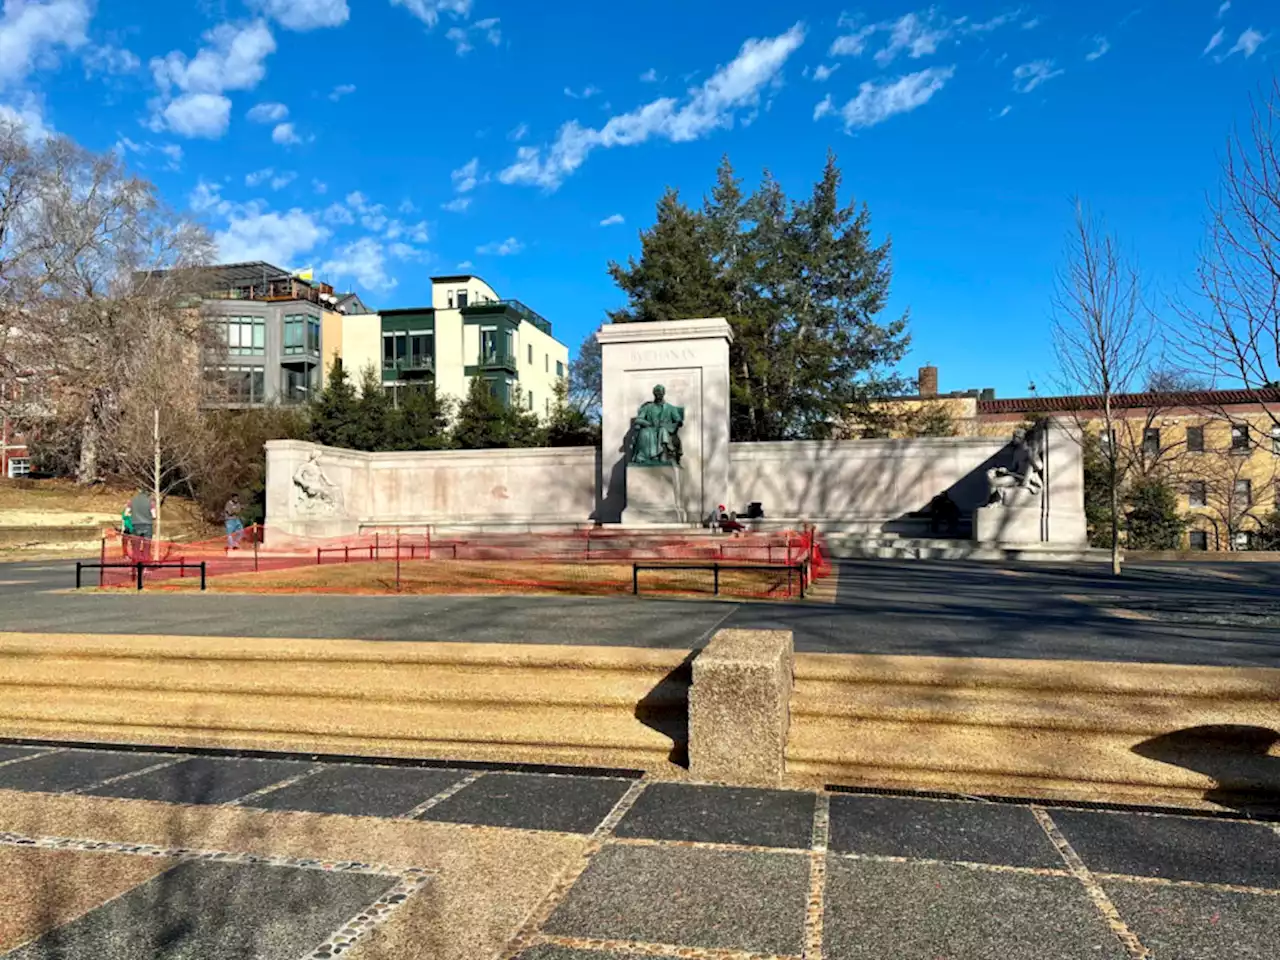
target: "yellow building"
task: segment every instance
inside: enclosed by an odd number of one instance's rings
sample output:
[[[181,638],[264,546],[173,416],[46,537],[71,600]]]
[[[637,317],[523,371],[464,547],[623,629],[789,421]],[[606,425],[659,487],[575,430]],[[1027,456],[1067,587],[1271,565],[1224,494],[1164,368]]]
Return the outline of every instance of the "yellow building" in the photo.
[[[1117,395],[1112,398],[1113,438],[1102,438],[1104,417],[1099,398],[1086,396],[1026,397],[997,400],[992,391],[939,394],[937,368],[927,367],[920,370],[919,393],[913,397],[887,399],[875,407],[887,413],[898,435],[919,435],[921,424],[944,426],[958,436],[1006,436],[1033,419],[1052,416],[1072,422],[1105,442],[1114,442],[1127,477],[1158,476],[1172,485],[1188,525],[1184,546],[1192,550],[1224,550],[1251,549],[1265,517],[1280,509],[1280,389],[1153,392]]]

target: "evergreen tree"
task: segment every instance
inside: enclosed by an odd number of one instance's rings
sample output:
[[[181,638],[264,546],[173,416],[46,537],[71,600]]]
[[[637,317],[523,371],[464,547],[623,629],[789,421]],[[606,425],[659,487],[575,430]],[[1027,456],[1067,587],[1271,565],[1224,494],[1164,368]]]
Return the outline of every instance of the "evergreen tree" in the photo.
[[[360,393],[355,405],[352,432],[353,448],[365,451],[382,451],[392,449],[396,415],[391,399],[385,393],[379,372],[370,364],[362,370]]]
[[[549,418],[543,429],[543,445],[551,447],[564,447],[597,446],[600,441],[599,427],[580,409],[569,401],[569,386],[563,379],[556,383],[554,390],[555,401]]]
[[[721,163],[715,187],[699,212],[690,211],[670,189],[659,202],[655,225],[641,234],[641,260],[609,265],[611,275],[630,300],[628,307],[609,314],[614,323],[725,315],[736,335],[731,350],[731,429],[734,440],[769,440],[826,437],[874,398],[904,389],[891,370],[907,348],[906,316],[881,323],[877,318],[886,305],[891,277],[890,243],[873,245],[867,208],[838,203],[841,175],[834,156],[829,156],[822,176],[807,199],[793,202],[767,171],[755,193],[745,197],[727,159]]]
[[[1177,497],[1170,486],[1158,478],[1140,478],[1133,482],[1126,494],[1128,509],[1125,516],[1126,541],[1128,548],[1138,550],[1171,550],[1180,548],[1185,523],[1178,511]]]
[[[448,449],[451,445],[449,430],[450,401],[440,397],[433,382],[405,388],[400,394],[399,408],[394,415],[387,449],[404,451]]]
[[[1086,523],[1090,545],[1094,547],[1111,548],[1111,517],[1112,513],[1108,463],[1097,435],[1086,431],[1081,439],[1084,477],[1084,502]]]
[[[335,357],[325,388],[313,402],[310,420],[310,439],[314,442],[329,446],[345,448],[355,448],[356,434],[356,392],[343,366],[341,359]]]
[[[452,432],[452,444],[459,449],[494,449],[538,446],[542,438],[536,415],[522,408],[523,395],[517,386],[509,402],[505,402],[492,391],[488,382],[476,376],[471,380],[466,398],[461,402]]]

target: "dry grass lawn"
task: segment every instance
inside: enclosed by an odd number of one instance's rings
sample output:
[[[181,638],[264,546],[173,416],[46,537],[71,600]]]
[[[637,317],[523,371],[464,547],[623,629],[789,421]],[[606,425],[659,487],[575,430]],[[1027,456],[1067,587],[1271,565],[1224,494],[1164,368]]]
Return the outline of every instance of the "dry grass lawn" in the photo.
[[[565,563],[519,561],[421,560],[401,562],[399,592],[410,594],[555,594],[606,595],[632,593],[632,566],[628,563]],[[396,565],[393,561],[308,565],[283,570],[210,576],[207,589],[217,592],[256,593],[319,593],[383,594],[397,592]],[[788,595],[788,571],[768,570],[723,570],[720,574],[720,595],[785,599]],[[697,596],[713,596],[713,574],[711,570],[653,569],[640,571],[640,592]],[[198,590],[198,579],[157,581],[151,589]],[[798,596],[798,581],[793,573],[792,592]]]

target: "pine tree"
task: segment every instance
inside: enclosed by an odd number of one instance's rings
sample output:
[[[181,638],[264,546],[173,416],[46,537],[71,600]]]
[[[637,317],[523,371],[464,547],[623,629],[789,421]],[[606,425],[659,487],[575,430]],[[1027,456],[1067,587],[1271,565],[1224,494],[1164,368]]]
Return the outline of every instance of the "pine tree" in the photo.
[[[1126,494],[1127,510],[1125,518],[1126,541],[1128,548],[1138,550],[1171,550],[1180,548],[1185,522],[1179,513],[1176,494],[1171,487],[1160,479],[1147,477],[1134,480]]]
[[[452,442],[449,432],[450,403],[448,398],[441,398],[432,382],[406,388],[401,392],[399,406],[392,420],[388,449],[404,451],[449,449]]]
[[[597,446],[600,441],[599,425],[592,422],[586,414],[569,400],[569,386],[563,379],[556,383],[554,390],[555,399],[550,416],[543,429],[543,445],[551,447],[564,447]]]
[[[355,404],[352,439],[354,449],[366,451],[380,451],[392,449],[396,412],[390,399],[386,394],[379,373],[370,365],[362,369],[360,394]]]
[[[313,442],[329,446],[344,448],[354,448],[357,431],[356,424],[356,392],[340,360],[335,357],[325,388],[312,403],[310,437]]]
[[[477,376],[471,380],[466,397],[461,404],[452,431],[453,445],[460,449],[495,449],[539,446],[542,438],[537,416],[523,409],[523,394],[517,386],[508,403],[492,392],[488,382]]]

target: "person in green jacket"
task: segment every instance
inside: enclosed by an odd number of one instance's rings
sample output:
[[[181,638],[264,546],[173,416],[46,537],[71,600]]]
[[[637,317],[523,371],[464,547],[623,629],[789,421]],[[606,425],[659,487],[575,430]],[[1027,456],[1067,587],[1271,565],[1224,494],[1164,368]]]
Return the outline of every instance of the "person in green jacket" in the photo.
[[[122,512],[122,521],[121,526],[122,534],[126,536],[132,536],[134,532],[132,516],[132,509],[130,504],[127,502]]]

